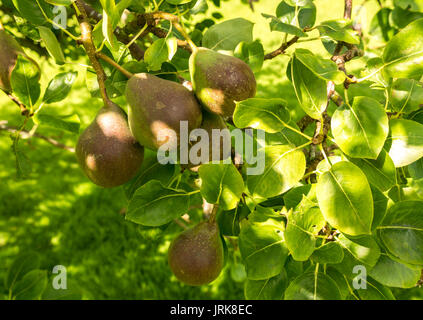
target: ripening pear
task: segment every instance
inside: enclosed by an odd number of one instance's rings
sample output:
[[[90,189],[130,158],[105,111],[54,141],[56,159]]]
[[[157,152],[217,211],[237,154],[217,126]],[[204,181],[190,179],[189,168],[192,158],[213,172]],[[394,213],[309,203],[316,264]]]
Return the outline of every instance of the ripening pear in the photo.
[[[159,78],[157,76],[145,73],[139,73],[131,77],[127,83],[126,94],[126,98],[129,105],[129,110],[128,117],[131,130],[136,139],[144,146],[151,149],[156,150],[162,145],[166,143],[172,143],[172,134],[176,138],[175,147],[179,145],[181,121],[187,121],[188,133],[201,125],[202,119],[201,107],[192,92],[180,84],[175,82]]]
[[[198,171],[200,165],[208,162],[225,160],[231,156],[231,136],[225,122],[221,116],[205,111],[203,111],[203,121],[200,128],[205,130],[208,135],[208,147],[209,149],[208,154],[203,155],[203,150],[199,149],[196,153],[201,160],[200,164],[196,163],[192,163],[190,158],[188,164],[181,164],[182,168],[187,168],[194,172]],[[195,147],[196,149],[197,143],[195,142],[191,142],[189,149],[190,154]],[[220,130],[220,137],[217,135]],[[225,128],[228,132],[224,132]]]
[[[144,149],[136,140],[131,133],[128,124],[125,112],[117,104],[111,103],[101,109],[94,120],[83,132],[80,136],[76,148],[76,155],[79,164],[89,179],[96,184],[103,187],[113,187],[121,185],[133,178],[141,166],[144,155]]]
[[[10,81],[12,72],[16,66],[17,60],[19,54],[23,54],[23,50],[15,39],[4,30],[0,28],[0,89],[10,93],[12,89]]]
[[[256,82],[255,77],[250,67],[243,61],[235,57],[222,54],[206,48],[198,48],[198,50],[193,52],[190,58],[189,65],[194,92],[200,101],[209,111],[224,117],[232,117],[235,107],[235,101],[242,101],[255,96],[256,92]]]
[[[216,222],[203,221],[191,229],[186,230],[173,240],[168,251],[168,259],[169,265],[172,271],[179,280],[189,285],[195,286],[208,284],[218,277],[224,265],[224,249],[218,226]]]

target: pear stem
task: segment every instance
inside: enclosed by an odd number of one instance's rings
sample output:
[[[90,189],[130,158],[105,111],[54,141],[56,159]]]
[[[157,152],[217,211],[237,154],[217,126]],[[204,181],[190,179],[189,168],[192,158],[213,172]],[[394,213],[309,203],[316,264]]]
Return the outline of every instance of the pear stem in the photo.
[[[173,25],[182,35],[186,40],[189,45],[193,51],[195,53],[198,49],[194,42],[191,39],[180,23],[180,21],[179,17],[169,13],[159,11],[157,12],[152,13],[152,17],[154,18],[166,20],[170,21]]]
[[[216,203],[213,207],[212,211],[208,219],[208,222],[211,223],[215,223],[216,219],[216,217],[218,209],[218,205]]]
[[[134,74],[125,69],[120,65],[117,63],[112,59],[106,55],[100,52],[97,52],[96,55],[98,58],[106,62],[112,66],[119,71],[129,79],[134,75]]]

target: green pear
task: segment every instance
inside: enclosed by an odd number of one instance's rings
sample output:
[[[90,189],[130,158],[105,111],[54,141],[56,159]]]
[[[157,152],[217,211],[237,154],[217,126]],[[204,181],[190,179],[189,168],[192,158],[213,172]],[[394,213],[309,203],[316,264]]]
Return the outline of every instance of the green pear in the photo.
[[[169,142],[171,135],[166,132],[170,130],[176,134],[177,141],[175,147],[180,144],[180,135],[181,121],[187,121],[189,133],[201,125],[202,119],[201,107],[192,92],[180,84],[175,82],[159,78],[157,76],[145,73],[139,73],[131,77],[127,84],[126,93],[126,98],[129,105],[129,111],[128,115],[130,128],[137,140],[144,146],[151,149],[156,150],[162,145]]]
[[[223,267],[224,261],[224,249],[218,226],[215,222],[203,221],[191,229],[186,230],[173,240],[168,251],[168,259],[169,265],[172,271],[179,280],[189,285],[195,286],[208,284],[218,277]]]
[[[11,93],[12,89],[10,81],[12,72],[16,66],[17,60],[19,54],[24,54],[23,50],[15,39],[4,30],[0,29],[0,89]]]
[[[121,185],[133,178],[141,166],[144,155],[144,148],[140,146],[130,131],[125,112],[113,102],[101,109],[92,123],[83,131],[78,140],[76,148],[76,155],[79,164],[89,179],[96,184],[103,187],[113,187]]]
[[[255,96],[256,92],[256,82],[255,77],[250,67],[243,61],[235,57],[222,54],[206,48],[198,48],[198,50],[193,52],[190,58],[189,65],[194,92],[200,101],[209,111],[224,117],[232,117],[234,110],[236,101],[242,101]]]

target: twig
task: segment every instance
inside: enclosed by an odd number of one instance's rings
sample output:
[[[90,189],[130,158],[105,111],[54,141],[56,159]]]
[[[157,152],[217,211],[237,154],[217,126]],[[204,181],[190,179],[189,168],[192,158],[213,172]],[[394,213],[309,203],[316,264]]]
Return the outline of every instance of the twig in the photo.
[[[66,150],[73,153],[75,152],[75,149],[71,147],[65,145],[52,138],[36,133],[32,134],[28,131],[24,130],[19,131],[19,129],[15,127],[7,126],[7,121],[0,121],[0,130],[2,131],[6,131],[15,134],[19,132],[20,138],[24,139],[28,139],[32,137],[36,137],[41,139],[51,144],[56,147]]]
[[[79,11],[79,14],[77,11],[77,17],[80,25],[81,33],[81,41],[85,49],[93,67],[97,75],[100,91],[103,100],[106,106],[110,104],[111,102],[108,96],[105,83],[106,79],[107,78],[103,68],[98,60],[96,56],[96,49],[93,42],[92,35],[92,28],[89,22],[87,14],[85,10],[84,3],[80,0],[76,0],[74,3]]]
[[[121,66],[112,59],[110,58],[106,55],[100,52],[97,52],[96,55],[99,59],[101,59],[111,65],[123,74],[129,79],[133,76],[133,74]]]
[[[21,114],[21,115],[26,116],[31,116],[30,114],[30,110],[16,97],[14,95],[3,90],[2,90],[9,98],[13,102],[20,108]]]
[[[286,42],[283,43],[280,48],[277,49],[272,52],[269,53],[264,56],[264,60],[267,60],[272,59],[279,55],[283,54],[290,46],[297,42],[299,38],[298,36],[294,36],[290,41]]]

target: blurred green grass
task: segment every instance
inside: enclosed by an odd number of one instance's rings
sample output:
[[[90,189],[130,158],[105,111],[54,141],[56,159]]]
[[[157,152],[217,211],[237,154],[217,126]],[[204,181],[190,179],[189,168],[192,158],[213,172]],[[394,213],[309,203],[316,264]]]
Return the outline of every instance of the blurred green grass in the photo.
[[[146,238],[140,233],[136,225],[125,220],[121,213],[127,204],[122,189],[102,189],[95,186],[86,179],[77,165],[74,154],[54,147],[39,139],[21,140],[20,146],[30,160],[32,167],[30,179],[16,180],[15,159],[11,149],[11,140],[6,132],[0,131],[0,299],[7,294],[2,281],[7,268],[18,253],[33,249],[41,255],[42,267],[50,272],[55,265],[67,266],[69,286],[78,286],[83,292],[83,299],[243,299],[243,286],[231,279],[228,269],[211,285],[198,288],[186,286],[177,281],[168,268],[166,253],[172,236],[156,239]],[[241,17],[255,21],[255,38],[262,39],[266,53],[279,47],[283,38],[280,33],[271,33],[267,22],[260,13],[273,14],[279,1],[261,0],[255,5],[255,12],[251,11],[248,6],[236,0],[221,3],[223,8],[208,11],[220,11],[226,19]],[[297,118],[301,115],[292,87],[284,74],[289,57],[281,56],[271,61],[266,61],[262,70],[257,75],[259,97],[284,98]],[[101,106],[101,101],[90,97],[84,81],[85,71],[83,67],[76,67],[79,72],[78,79],[70,95],[65,101],[48,107],[52,112],[63,115],[77,113],[81,120],[81,128],[85,128]],[[317,0],[318,21],[342,16],[344,1]],[[18,126],[23,122],[17,108],[4,95],[0,93],[0,120],[7,120],[9,125]],[[54,138],[70,146],[76,145],[77,136],[40,126],[38,132]],[[49,62],[34,56],[42,64],[44,89],[54,70]],[[304,46],[321,55],[329,56],[319,41],[305,42]],[[368,22],[375,11],[376,5],[370,0],[365,11]],[[360,62],[352,62],[353,66],[360,66]],[[72,69],[65,65],[62,71]]]

